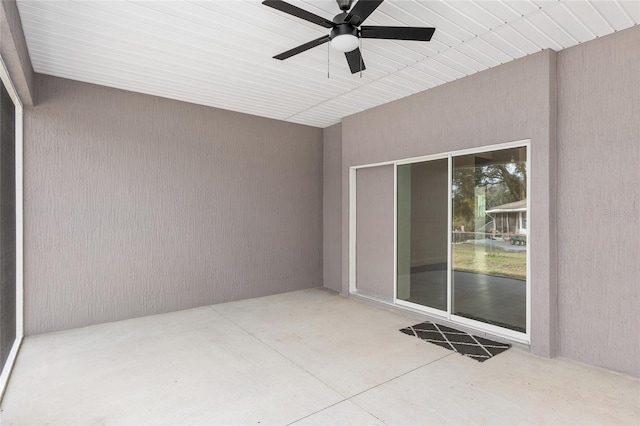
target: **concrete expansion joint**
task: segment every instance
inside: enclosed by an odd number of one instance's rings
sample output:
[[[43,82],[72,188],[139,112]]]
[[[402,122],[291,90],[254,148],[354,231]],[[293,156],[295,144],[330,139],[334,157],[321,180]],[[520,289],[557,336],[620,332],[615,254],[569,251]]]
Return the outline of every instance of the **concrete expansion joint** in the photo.
[[[319,413],[341,403],[348,401],[354,404],[384,424],[388,424],[373,413],[353,400],[357,396],[361,395],[413,372],[435,363],[456,353],[455,352],[451,352],[431,361],[425,363],[409,370],[401,374],[399,374],[387,380],[370,387],[345,398],[333,404],[327,406],[323,408],[298,419],[288,424],[287,426],[292,425],[304,419]],[[316,377],[312,373],[308,373]]]

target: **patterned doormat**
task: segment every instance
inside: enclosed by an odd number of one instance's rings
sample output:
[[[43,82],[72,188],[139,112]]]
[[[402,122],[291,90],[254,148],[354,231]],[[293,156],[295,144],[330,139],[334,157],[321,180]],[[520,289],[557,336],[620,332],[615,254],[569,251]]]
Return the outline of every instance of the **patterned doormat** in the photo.
[[[400,331],[408,335],[417,337],[428,342],[432,343],[482,362],[509,349],[511,345],[494,341],[480,337],[472,335],[463,331],[437,324],[428,321],[416,325],[401,329]]]

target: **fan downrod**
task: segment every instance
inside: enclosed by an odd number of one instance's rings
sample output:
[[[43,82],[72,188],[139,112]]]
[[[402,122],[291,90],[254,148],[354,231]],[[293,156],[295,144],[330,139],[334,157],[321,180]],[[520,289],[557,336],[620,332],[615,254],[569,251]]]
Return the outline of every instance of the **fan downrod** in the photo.
[[[346,12],[347,11],[350,9],[352,4],[353,0],[336,0],[340,9]]]

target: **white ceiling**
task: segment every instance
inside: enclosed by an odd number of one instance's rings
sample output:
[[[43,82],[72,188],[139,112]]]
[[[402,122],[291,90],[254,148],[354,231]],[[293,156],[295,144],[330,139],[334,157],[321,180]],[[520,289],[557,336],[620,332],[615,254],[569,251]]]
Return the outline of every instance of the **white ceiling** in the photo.
[[[367,69],[361,74],[351,74],[342,53],[329,51],[327,43],[284,61],[274,60],[272,56],[328,33],[327,29],[282,13],[253,0],[165,1],[17,0],[32,64],[36,72],[313,126],[325,127],[341,121],[343,117],[395,100],[548,48],[559,50],[636,25],[640,22],[640,0],[509,0],[505,1],[485,0],[387,0],[366,20],[365,25],[416,26],[433,26],[437,28],[431,42],[397,41],[363,39],[361,48]],[[334,0],[289,0],[293,4],[330,20],[339,10]]]

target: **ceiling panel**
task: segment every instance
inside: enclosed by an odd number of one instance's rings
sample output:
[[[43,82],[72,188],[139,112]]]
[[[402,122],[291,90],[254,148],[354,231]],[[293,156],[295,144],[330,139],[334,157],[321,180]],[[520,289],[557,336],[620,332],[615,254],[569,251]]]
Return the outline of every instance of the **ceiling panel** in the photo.
[[[499,31],[492,31],[487,33],[480,37],[481,40],[485,41],[488,45],[501,52],[510,58],[516,59],[526,55],[528,53],[523,49],[514,44],[513,41],[503,35],[501,35]]]
[[[388,77],[390,78],[399,77],[406,81],[410,82],[415,89],[413,93],[419,92],[435,86],[448,82],[441,77],[438,77],[436,73],[427,68],[421,67],[422,68],[414,67],[408,67]]]
[[[619,2],[612,0],[607,1],[593,1],[592,4],[595,10],[606,20],[608,25],[618,31],[626,28],[634,22],[629,15]],[[636,9],[640,8],[640,2],[634,2]]]
[[[625,12],[625,13],[634,24],[640,23],[640,3],[636,0],[615,0],[616,4],[620,6]]]
[[[506,25],[497,29],[494,33],[499,37],[506,41],[519,51],[524,52],[525,55],[535,53],[544,49],[544,45],[540,45],[525,36],[519,29],[514,27],[522,21],[518,20],[511,25]]]
[[[32,63],[36,72],[127,90],[324,128],[341,121],[343,117],[410,95],[547,48],[559,50],[636,25],[640,17],[640,2],[624,0],[502,0],[419,0],[385,1],[368,18],[364,25],[415,26],[433,26],[437,29],[430,42],[362,39],[362,52],[367,69],[361,73],[350,73],[343,53],[332,50],[327,43],[283,61],[275,60],[272,56],[327,34],[329,30],[265,6],[254,0],[145,0],[137,1],[115,0],[18,0],[18,6]],[[328,19],[340,12],[334,0],[290,0],[297,6]]]
[[[544,2],[538,2],[538,5],[532,1],[528,0],[516,0],[512,1],[504,0],[500,2],[506,7],[513,10],[514,13],[523,17],[531,13],[536,11],[544,6],[549,6],[550,1]]]
[[[448,65],[454,65],[468,75],[488,68],[487,66],[467,55],[459,50],[460,46],[456,46],[458,47],[450,49],[442,54],[436,57],[443,62],[448,61]]]
[[[462,44],[456,48],[459,52],[466,56],[470,58],[474,61],[483,65],[488,68],[494,66],[500,65],[501,64],[500,60],[494,52],[489,52],[486,47],[473,42],[478,40],[476,37],[468,42]]]
[[[484,2],[459,1],[457,2],[453,2],[447,3],[452,7],[453,7],[460,13],[469,19],[473,20],[476,23],[481,26],[482,30],[479,32],[485,32],[503,24],[503,20],[489,9],[481,6]]]
[[[559,7],[548,10],[546,13],[549,18],[555,22],[559,23],[566,32],[571,35],[572,39],[579,43],[590,40],[597,36],[588,27],[564,4]]]
[[[553,34],[549,34],[538,27],[531,21],[536,18],[533,16],[529,19],[524,19],[517,21],[512,24],[512,28],[522,36],[534,44],[539,49],[549,47],[557,51],[563,49],[563,46],[554,39]],[[540,17],[540,13],[535,16]]]
[[[504,1],[489,0],[483,1],[474,2],[477,7],[486,11],[494,16],[500,21],[500,25],[505,24],[521,16],[521,14],[511,7],[507,6]]]
[[[597,11],[591,2],[585,0],[583,1],[568,1],[566,5],[590,31],[598,36],[603,36],[611,33],[615,30],[609,22],[604,18],[602,14]]]
[[[516,58],[516,56],[508,54],[508,49],[504,49],[500,44],[496,45],[489,42],[483,37],[479,37],[472,40],[465,44],[465,45],[470,47],[479,52],[484,56],[493,59],[496,63],[493,65],[497,65],[508,62]]]
[[[557,47],[556,51],[566,47],[574,45],[579,41],[574,37],[562,26],[546,12],[533,15],[529,20],[530,25],[538,31],[542,35],[546,37],[554,43]]]

